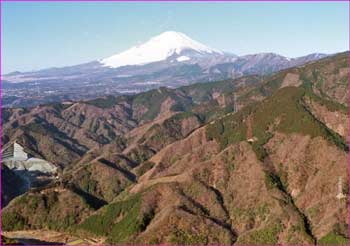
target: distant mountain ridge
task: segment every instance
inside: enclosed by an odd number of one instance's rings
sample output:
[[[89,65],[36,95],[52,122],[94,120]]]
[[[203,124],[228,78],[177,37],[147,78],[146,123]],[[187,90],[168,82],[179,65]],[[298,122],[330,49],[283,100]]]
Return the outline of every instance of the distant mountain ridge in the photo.
[[[131,48],[125,51],[100,60],[90,62],[73,66],[46,69],[28,72],[15,72],[3,75],[2,80],[4,98],[7,106],[35,105],[36,100],[40,103],[69,100],[87,99],[106,95],[122,93],[135,93],[165,86],[174,88],[199,82],[207,82],[250,75],[265,75],[287,68],[300,65],[323,58],[328,55],[316,53],[296,58],[289,58],[273,53],[264,53],[240,56],[210,48],[205,45],[191,39],[183,33],[168,31],[150,39],[145,43]],[[36,99],[32,100],[34,94]]]
[[[96,73],[100,75],[107,72],[111,72],[110,77],[120,78],[125,77],[131,77],[161,70],[165,67],[159,62],[166,63],[175,63],[173,64],[166,64],[166,67],[172,67],[178,63],[191,64],[198,64],[205,70],[216,65],[223,64],[230,64],[231,70],[239,75],[250,73],[248,68],[252,68],[257,71],[271,70],[270,72],[288,67],[300,65],[304,63],[324,58],[327,54],[315,53],[300,57],[294,58],[288,58],[275,53],[262,53],[240,56],[210,48],[190,38],[183,33],[172,31],[167,31],[151,39],[143,44],[133,47],[125,51],[100,60],[78,65],[56,68],[51,68],[28,72],[20,72],[18,71],[3,75],[3,80],[10,82],[28,82],[32,80],[45,80],[54,79],[60,76],[65,80],[83,78],[89,77],[94,78],[92,74]],[[152,63],[159,68],[152,69]],[[222,72],[224,71],[217,71],[216,73]]]

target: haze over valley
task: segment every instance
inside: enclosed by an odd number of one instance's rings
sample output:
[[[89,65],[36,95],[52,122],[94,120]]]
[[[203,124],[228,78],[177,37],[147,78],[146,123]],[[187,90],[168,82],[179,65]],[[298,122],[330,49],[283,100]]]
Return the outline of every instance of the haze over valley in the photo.
[[[239,77],[249,75],[267,75],[280,70],[299,65],[325,57],[326,54],[315,53],[296,58],[289,58],[273,53],[263,53],[241,56],[213,49],[190,38],[183,33],[172,31],[166,31],[144,43],[131,48],[125,51],[97,61],[93,61],[79,65],[68,67],[46,69],[30,72],[13,72],[2,76],[3,107],[34,106],[40,104],[73,100],[86,100],[109,95],[132,94],[160,87],[176,88],[182,86],[200,82],[207,82]]]

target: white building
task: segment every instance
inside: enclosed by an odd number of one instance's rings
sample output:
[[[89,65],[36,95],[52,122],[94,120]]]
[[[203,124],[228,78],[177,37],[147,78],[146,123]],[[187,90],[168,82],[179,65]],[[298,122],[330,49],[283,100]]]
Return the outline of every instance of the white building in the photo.
[[[28,159],[28,155],[24,150],[24,148],[15,142],[14,144],[5,149],[2,153],[2,160],[5,161],[14,160],[23,161]]]
[[[15,143],[2,151],[2,163],[11,169],[19,170],[36,171],[38,171],[44,173],[50,173],[52,174],[57,172],[57,167],[43,159],[29,157],[22,146],[15,142]]]

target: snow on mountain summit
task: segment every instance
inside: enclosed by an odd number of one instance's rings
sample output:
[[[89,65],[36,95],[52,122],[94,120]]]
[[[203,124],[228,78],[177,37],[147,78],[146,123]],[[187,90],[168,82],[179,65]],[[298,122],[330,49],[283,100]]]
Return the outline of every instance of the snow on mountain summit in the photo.
[[[198,42],[193,40],[184,34],[179,32],[167,31],[157,36],[152,38],[145,43],[131,48],[125,51],[107,58],[101,60],[100,62],[105,66],[115,68],[128,65],[141,65],[153,62],[162,61],[175,54],[180,55],[182,51],[190,50],[196,52],[200,54],[218,54],[222,55],[223,53],[220,51],[212,49]]]

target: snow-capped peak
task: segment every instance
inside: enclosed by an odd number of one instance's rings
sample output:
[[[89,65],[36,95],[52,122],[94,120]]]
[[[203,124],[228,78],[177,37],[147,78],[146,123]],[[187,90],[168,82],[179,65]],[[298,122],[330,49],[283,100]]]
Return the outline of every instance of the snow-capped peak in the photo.
[[[185,50],[191,50],[201,54],[218,54],[222,55],[223,53],[220,51],[212,49],[198,42],[193,40],[184,34],[179,32],[171,31],[167,31],[157,36],[152,38],[145,43],[131,48],[125,51],[107,58],[101,60],[100,62],[105,66],[112,67],[114,68],[129,65],[140,65],[149,63],[153,62],[162,61],[175,54],[180,55],[181,52]]]

